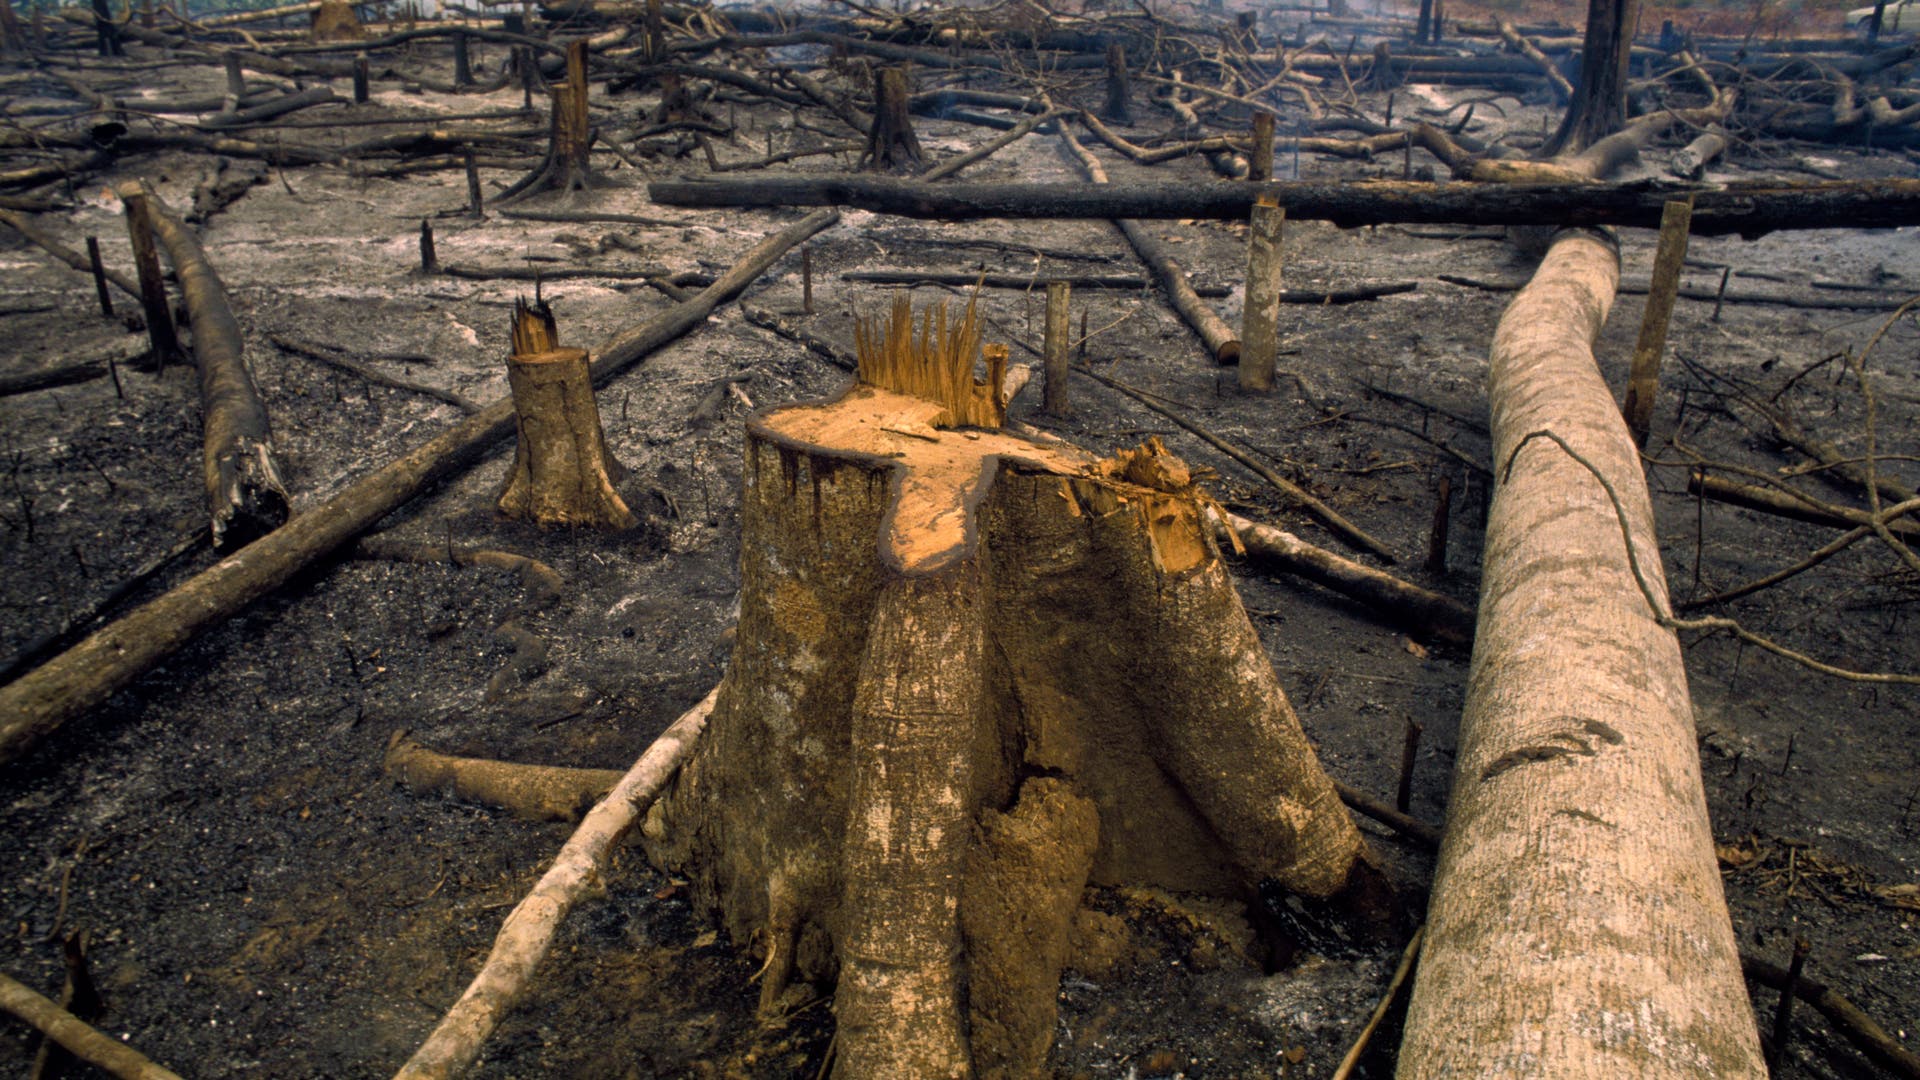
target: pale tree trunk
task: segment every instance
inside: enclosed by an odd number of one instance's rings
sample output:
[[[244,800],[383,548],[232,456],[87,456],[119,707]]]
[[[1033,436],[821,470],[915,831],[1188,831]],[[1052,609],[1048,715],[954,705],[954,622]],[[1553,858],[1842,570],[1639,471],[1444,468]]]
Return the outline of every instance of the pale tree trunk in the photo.
[[[1479,617],[1447,825],[1399,1062],[1399,1077],[1759,1077],[1765,1074],[1712,844],[1683,659],[1677,640],[1649,608],[1629,566],[1620,520],[1625,517],[1647,585],[1664,606],[1666,592],[1651,507],[1637,452],[1594,362],[1591,346],[1613,302],[1620,265],[1611,237],[1568,231],[1555,240],[1535,277],[1502,317],[1492,349],[1489,391],[1498,486],[1488,522]],[[1623,509],[1618,515],[1599,479],[1541,431],[1563,440],[1613,486]]]
[[[734,652],[706,737],[646,825],[652,856],[691,879],[695,898],[763,961],[761,1008],[770,1014],[808,996],[794,982],[834,986],[838,1078],[1038,1077],[1044,1073],[1069,927],[1086,883],[1136,883],[1251,900],[1262,882],[1342,904],[1374,928],[1385,924],[1392,898],[1290,709],[1216,550],[1188,469],[1155,443],[1105,462],[1065,444],[1032,442],[996,429],[1004,406],[970,376],[977,346],[961,333],[953,379],[912,372],[884,387],[859,383],[835,401],[777,409],[749,423],[743,507],[741,611]],[[900,311],[891,335],[861,334],[863,378],[914,326]]]

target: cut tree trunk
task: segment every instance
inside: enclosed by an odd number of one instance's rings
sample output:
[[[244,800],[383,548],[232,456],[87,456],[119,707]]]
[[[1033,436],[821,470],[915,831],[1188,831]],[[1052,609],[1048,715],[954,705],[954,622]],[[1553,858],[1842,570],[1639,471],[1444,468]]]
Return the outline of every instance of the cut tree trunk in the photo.
[[[861,333],[861,380],[832,402],[791,406],[758,416],[747,426],[740,628],[707,735],[645,826],[652,857],[692,879],[697,904],[718,912],[734,940],[762,956],[761,1008],[770,1014],[805,996],[795,982],[835,986],[837,1077],[1038,1076],[1050,1041],[1064,938],[1085,882],[1132,882],[1247,899],[1268,879],[1297,894],[1340,901],[1376,927],[1387,921],[1392,899],[1287,703],[1215,548],[1187,468],[1155,443],[1105,462],[1059,442],[1038,443],[1000,431],[999,378],[972,379],[977,339],[970,310],[957,329],[931,318],[913,347],[911,314],[896,308],[893,326]]]
[[[519,301],[515,308],[508,376],[516,413],[517,444],[514,459],[498,499],[498,508],[505,516],[547,526],[583,526],[622,529],[634,526],[636,519],[613,486],[615,477],[623,471],[606,447],[585,350],[560,348],[554,316],[544,303],[531,306]]]
[[[1694,721],[1679,642],[1644,599],[1622,536],[1627,533],[1652,595],[1667,595],[1651,507],[1637,453],[1594,361],[1591,348],[1615,296],[1619,265],[1612,238],[1573,231],[1555,241],[1534,280],[1510,305],[1494,337],[1489,384],[1496,472],[1500,477],[1487,528],[1481,604],[1447,826],[1429,908],[1427,938],[1406,1021],[1398,1077],[1512,1075],[1523,1061],[1528,1075],[1563,1077],[1761,1077],[1765,1074],[1713,848],[1696,749]],[[1594,473],[1552,441],[1534,436],[1544,430],[1591,462]]]
[[[193,351],[200,378],[204,433],[203,476],[209,503],[213,546],[225,550],[241,546],[283,525],[290,513],[290,500],[274,458],[269,417],[244,358],[244,342],[225,289],[196,236],[140,181],[121,187],[123,196],[145,194],[150,224],[175,268],[193,336]]]

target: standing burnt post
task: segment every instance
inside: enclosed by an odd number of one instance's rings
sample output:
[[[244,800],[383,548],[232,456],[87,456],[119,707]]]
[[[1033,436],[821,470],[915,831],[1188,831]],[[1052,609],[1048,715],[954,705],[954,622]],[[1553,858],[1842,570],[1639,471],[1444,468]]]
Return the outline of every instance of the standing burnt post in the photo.
[[[1390,916],[1391,897],[1288,704],[1215,547],[1191,470],[1154,441],[1111,459],[1006,433],[999,364],[978,380],[979,330],[971,308],[954,325],[936,308],[919,325],[903,296],[887,318],[858,327],[859,377],[835,400],[779,408],[749,420],[744,475],[741,608],[733,655],[702,740],[644,826],[651,857],[690,879],[695,905],[719,914],[735,942],[760,954],[760,1008],[772,1015],[833,986],[837,1078],[1044,1076],[1071,928],[1085,883],[1130,883],[1251,900],[1264,881],[1359,913],[1374,927]]]
[[[1108,45],[1107,53],[1106,100],[1101,112],[1101,118],[1117,123],[1130,124],[1132,120],[1130,105],[1131,95],[1125,46],[1117,41]]]
[[[622,471],[606,448],[585,350],[559,347],[555,317],[547,304],[518,302],[515,306],[508,374],[516,415],[517,440],[514,460],[497,503],[501,514],[545,526],[586,526],[622,529],[631,527],[636,519],[613,486],[615,474]]]
[[[915,167],[924,162],[924,154],[911,127],[907,73],[902,67],[881,67],[875,69],[875,106],[866,149],[862,159],[862,167],[882,170]]]

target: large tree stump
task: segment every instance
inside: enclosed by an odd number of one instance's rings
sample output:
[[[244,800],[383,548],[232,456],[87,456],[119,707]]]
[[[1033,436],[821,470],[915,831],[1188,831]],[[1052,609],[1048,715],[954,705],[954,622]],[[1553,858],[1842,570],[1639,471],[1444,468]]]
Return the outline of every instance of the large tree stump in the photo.
[[[606,447],[585,350],[561,348],[552,312],[545,304],[516,303],[508,377],[516,414],[517,441],[514,460],[497,503],[501,514],[547,526],[632,527],[636,519],[612,485],[622,470]]]
[[[1289,706],[1210,537],[1189,469],[1155,442],[1111,460],[1001,432],[1000,372],[973,378],[978,336],[970,309],[956,327],[929,312],[918,339],[903,299],[888,326],[862,326],[860,378],[836,399],[764,412],[747,425],[740,616],[734,651],[705,739],[645,826],[651,856],[692,880],[697,903],[718,912],[734,940],[763,958],[762,1012],[777,1013],[794,981],[836,985],[836,1077],[1042,1076],[1068,926],[1086,883],[1134,882],[1250,900],[1267,880],[1299,894],[1356,904],[1381,919],[1391,898]]]

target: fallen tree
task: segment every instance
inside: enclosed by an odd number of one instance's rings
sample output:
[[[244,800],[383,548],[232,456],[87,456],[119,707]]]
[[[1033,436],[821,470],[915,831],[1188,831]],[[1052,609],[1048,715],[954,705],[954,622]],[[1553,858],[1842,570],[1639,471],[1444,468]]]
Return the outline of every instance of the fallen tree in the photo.
[[[1406,1022],[1398,1076],[1491,1075],[1523,1057],[1544,1076],[1763,1077],[1765,1073],[1713,850],[1680,643],[1642,595],[1635,569],[1664,597],[1652,512],[1639,458],[1590,350],[1615,296],[1619,261],[1612,238],[1575,231],[1560,234],[1532,282],[1509,306],[1494,337],[1489,384],[1497,487],[1488,523],[1479,619],[1446,832],[1428,914],[1428,934]],[[1639,553],[1637,567],[1620,541],[1625,531]]]
[[[244,342],[223,284],[196,237],[142,181],[134,181],[120,188],[122,197],[145,195],[149,221],[174,267],[192,328],[193,352],[199,374],[204,436],[203,477],[210,510],[210,535],[215,548],[238,548],[282,525],[288,517],[291,502],[274,459],[269,418],[243,356]]]
[[[1333,182],[1087,184],[947,182],[935,185],[862,176],[791,177],[652,182],[648,196],[659,205],[694,207],[843,206],[910,217],[956,220],[988,218],[1245,219],[1261,194],[1275,198],[1291,220],[1326,220],[1342,227],[1392,223],[1449,223],[1474,225],[1631,226],[1658,228],[1666,200],[1694,196],[1693,234],[1755,236],[1779,229],[1886,228],[1920,224],[1920,180],[1868,180],[1799,185],[1760,183],[1705,187],[1674,183],[1566,183],[1523,186],[1497,183]]]
[[[45,664],[0,689],[0,763],[18,758],[51,731],[101,702],[197,636],[283,584],[431,486],[473,464],[515,429],[512,400],[503,398],[400,458],[370,473],[262,539],[103,628]],[[591,370],[598,384],[628,369],[647,354],[701,324],[720,303],[736,295],[790,249],[839,220],[835,212],[814,212],[783,232],[763,240],[712,285],[647,322],[617,334],[602,344]]]

